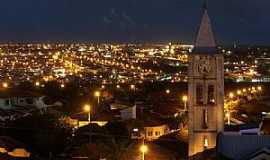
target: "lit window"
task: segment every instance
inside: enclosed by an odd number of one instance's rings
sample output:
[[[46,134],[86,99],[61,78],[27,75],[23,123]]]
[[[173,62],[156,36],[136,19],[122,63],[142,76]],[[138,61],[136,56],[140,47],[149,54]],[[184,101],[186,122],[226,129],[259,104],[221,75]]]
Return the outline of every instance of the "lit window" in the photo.
[[[205,136],[204,139],[204,149],[207,149],[209,144],[208,145],[208,140]]]

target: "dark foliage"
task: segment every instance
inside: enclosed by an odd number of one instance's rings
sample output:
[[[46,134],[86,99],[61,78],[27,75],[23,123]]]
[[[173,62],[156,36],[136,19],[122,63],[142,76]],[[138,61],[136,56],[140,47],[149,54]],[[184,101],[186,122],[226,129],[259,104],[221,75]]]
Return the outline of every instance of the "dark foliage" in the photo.
[[[71,128],[67,125],[60,122],[58,117],[54,115],[46,114],[42,115],[38,114],[34,114],[34,115],[19,119],[15,121],[11,122],[10,126],[12,126],[11,128],[7,129],[8,135],[22,142],[27,145],[30,150],[34,153],[44,156],[48,156],[50,154],[56,154],[62,152],[65,146],[69,141],[71,134]]]

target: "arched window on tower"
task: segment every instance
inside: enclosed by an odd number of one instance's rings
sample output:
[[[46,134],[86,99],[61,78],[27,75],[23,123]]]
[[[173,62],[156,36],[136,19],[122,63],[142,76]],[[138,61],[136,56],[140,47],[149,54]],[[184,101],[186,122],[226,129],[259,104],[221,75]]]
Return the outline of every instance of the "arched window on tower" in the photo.
[[[204,143],[203,141],[204,145],[204,150],[208,149],[209,144],[208,139],[205,135],[204,139]]]
[[[203,105],[203,85],[201,84],[197,84],[196,87],[196,104],[199,105]]]
[[[215,104],[215,98],[214,94],[215,90],[214,85],[208,85],[208,92],[207,103],[210,104]]]

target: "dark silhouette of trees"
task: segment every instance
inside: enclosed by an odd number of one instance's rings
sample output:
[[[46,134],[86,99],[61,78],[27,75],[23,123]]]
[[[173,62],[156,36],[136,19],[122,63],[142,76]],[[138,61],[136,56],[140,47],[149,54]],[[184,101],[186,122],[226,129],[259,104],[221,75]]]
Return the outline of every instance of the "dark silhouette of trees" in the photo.
[[[70,141],[72,130],[70,126],[64,123],[59,120],[60,117],[55,115],[50,114],[46,114],[42,115],[37,113],[31,116],[25,117],[14,121],[9,124],[10,127],[7,130],[8,135],[26,144],[29,149],[34,153],[47,157],[52,154],[54,155],[59,153],[63,151],[66,145]]]

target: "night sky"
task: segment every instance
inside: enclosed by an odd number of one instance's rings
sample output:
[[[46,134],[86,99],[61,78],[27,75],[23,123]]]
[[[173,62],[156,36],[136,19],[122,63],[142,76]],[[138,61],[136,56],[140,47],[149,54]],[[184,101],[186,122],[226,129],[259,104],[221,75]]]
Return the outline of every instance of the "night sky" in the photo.
[[[198,26],[202,10],[202,0],[2,0],[0,7],[0,42],[7,42],[11,41],[24,42],[41,42],[39,41],[54,42],[61,41],[70,42],[74,41],[81,42],[179,42],[192,43]],[[218,43],[223,45],[236,43],[245,44],[270,44],[270,0],[208,0],[209,14],[212,20],[213,27],[216,37]]]

